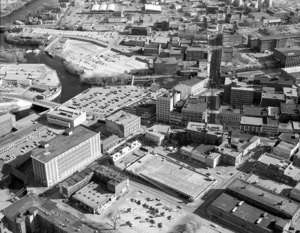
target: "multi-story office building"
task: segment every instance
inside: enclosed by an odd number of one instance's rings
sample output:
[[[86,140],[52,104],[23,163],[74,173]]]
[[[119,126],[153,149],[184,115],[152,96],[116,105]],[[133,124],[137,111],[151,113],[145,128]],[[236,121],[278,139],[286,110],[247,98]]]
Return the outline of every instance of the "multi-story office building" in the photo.
[[[203,122],[204,120],[204,116],[207,109],[207,103],[204,101],[200,99],[188,99],[183,108],[182,109],[182,123],[186,125],[189,122]]]
[[[125,138],[133,136],[139,132],[141,124],[141,119],[140,117],[126,112],[122,110],[118,111],[108,117],[107,117],[105,121],[106,128],[109,132]]]
[[[267,10],[273,17],[285,19],[290,13],[289,11],[280,7],[281,8],[270,8]]]
[[[221,105],[219,112],[220,118],[220,122],[224,127],[226,129],[230,128],[231,129],[239,129],[240,127],[241,113],[241,109],[239,108],[232,108],[231,106],[227,106],[223,105],[222,107]]]
[[[284,48],[275,48],[273,53],[273,57],[278,60],[280,61],[282,67],[290,67],[299,66],[300,64],[300,47],[286,47]]]
[[[280,116],[280,120],[285,122],[300,119],[300,104],[293,104],[281,103],[280,108],[280,112],[281,112]]]
[[[72,200],[76,202],[80,207],[86,209],[89,213],[94,214],[98,213],[123,194],[125,193],[129,186],[129,179],[125,176],[112,168],[101,165],[95,169],[94,174],[94,180],[79,190],[72,196]]]
[[[63,134],[56,137],[46,143],[44,143],[38,148],[34,149],[31,153],[34,175],[35,179],[47,187],[52,186],[63,180],[77,171],[82,169],[100,157],[101,157],[101,145],[100,134],[81,125],[71,130],[68,130]]]
[[[183,99],[187,98],[190,95],[197,95],[205,91],[207,89],[205,89],[208,85],[209,78],[203,78],[201,79],[197,78],[193,78],[188,80],[180,82],[179,84],[174,87],[174,90],[177,90],[175,91],[180,92],[180,98]]]
[[[131,29],[131,35],[142,35],[149,36],[151,33],[151,29],[150,27],[140,26],[133,26]]]
[[[169,123],[171,125],[181,125],[182,123],[182,115],[180,111],[174,110],[170,112],[170,116]]]
[[[262,133],[263,133],[270,136],[271,135],[277,135],[278,133],[279,128],[279,124],[277,119],[267,118],[263,118],[263,124],[261,129]]]
[[[61,126],[70,128],[71,127],[75,127],[85,122],[86,120],[86,113],[71,108],[63,107],[65,106],[60,106],[55,109],[48,112],[47,115],[47,119],[49,123]]]
[[[223,43],[229,45],[237,45],[242,44],[242,35],[238,33],[236,33],[234,29],[229,28],[225,28],[227,29],[224,29],[222,35],[223,33]]]
[[[280,93],[264,92],[263,92],[261,97],[261,101],[260,105],[263,107],[280,107],[281,102],[282,103],[285,103],[285,95]]]
[[[164,122],[169,123],[170,119],[170,112],[173,110],[174,106],[174,96],[179,94],[174,93],[176,94],[170,93],[168,92],[161,96],[157,97],[156,108],[156,120],[160,122]],[[179,102],[180,96],[180,95],[179,95],[178,100]]]
[[[147,140],[157,145],[160,145],[164,139],[164,135],[160,133],[153,130],[148,130],[145,132],[145,136],[146,140]]]
[[[9,113],[4,113],[6,114],[0,115],[0,137],[6,134],[11,132],[12,128],[15,127],[16,123],[16,120],[14,115]]]
[[[161,46],[160,44],[152,43],[148,43],[150,44],[146,44],[144,47],[144,55],[149,56],[155,56],[160,54],[161,50]]]
[[[162,31],[169,31],[169,27],[170,23],[168,19],[167,18],[165,19],[161,19],[155,22],[154,24],[154,28],[158,29]]]
[[[28,194],[28,195],[17,201],[12,204],[3,210],[4,220],[6,226],[11,232],[16,233],[29,233],[33,232],[56,233],[72,233],[76,232],[87,233],[95,232],[94,228],[87,225],[78,218],[66,212],[61,210],[57,207],[55,203],[49,200],[45,200],[40,198],[34,194]]]
[[[173,57],[177,59],[175,60],[183,60],[183,54],[181,49],[173,48],[173,46],[170,50],[170,57]]]
[[[177,69],[177,62],[176,58],[172,57],[161,58],[157,57],[157,58],[153,60],[153,66],[155,74],[163,75],[164,74],[172,74],[176,73]]]
[[[298,177],[300,173],[300,169],[296,167],[293,166],[291,161],[285,160],[284,160],[280,157],[276,157],[278,156],[268,153],[264,153],[256,162],[255,169],[257,173],[260,173],[265,175],[275,180],[277,180],[283,183],[287,183],[291,185],[291,186],[295,186],[296,185],[298,181]]]
[[[244,105],[251,105],[253,104],[254,96],[255,89],[251,87],[231,87],[230,104],[233,107],[240,107]]]
[[[194,122],[189,122],[186,129],[186,138],[188,142],[190,142],[200,144],[204,144],[219,145],[221,144],[223,139],[222,136],[223,126],[221,125],[213,124],[209,124]]]
[[[243,132],[256,133],[260,133],[262,128],[263,122],[261,117],[253,117],[243,116],[241,117],[240,126],[240,130]]]
[[[106,137],[101,140],[101,143],[102,153],[105,153],[121,144],[125,143],[125,140],[121,138],[120,138],[116,135],[111,135],[107,137]]]
[[[81,171],[75,173],[70,177],[63,182],[59,184],[59,191],[61,195],[65,197],[69,197],[74,193],[86,185],[90,182],[94,174],[94,170],[100,165],[97,164],[92,164],[92,165],[88,167]]]
[[[278,35],[264,36],[258,37],[258,39],[257,48],[259,52],[263,52],[267,50],[272,51],[273,51],[274,48],[281,48],[285,47],[288,40],[289,39],[298,39],[300,38],[300,34],[287,34],[285,35]]]
[[[151,98],[152,99],[143,98],[140,100],[130,105],[124,107],[123,110],[134,115],[142,117],[141,118],[141,124],[143,124],[147,125],[156,120],[156,96],[160,94],[158,94]]]
[[[277,144],[277,145],[272,148],[272,152],[279,157],[284,158],[282,159],[290,160],[294,154],[295,154],[298,149],[299,145],[297,143],[296,145],[292,143],[283,141],[282,141]]]
[[[148,37],[144,36],[146,37],[140,36],[133,36],[125,38],[123,42],[124,42],[124,45],[131,46],[138,46],[142,47],[147,43],[149,42]]]
[[[188,47],[186,50],[186,60],[189,61],[195,61],[204,60],[208,58],[209,48],[207,47]]]

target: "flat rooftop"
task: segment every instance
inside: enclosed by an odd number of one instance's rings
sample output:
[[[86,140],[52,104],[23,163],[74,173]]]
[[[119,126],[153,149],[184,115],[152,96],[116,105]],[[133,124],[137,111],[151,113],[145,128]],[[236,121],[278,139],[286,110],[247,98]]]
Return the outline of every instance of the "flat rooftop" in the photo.
[[[43,200],[38,197],[35,195],[29,194],[16,202],[12,204],[5,209],[4,209],[3,213],[6,217],[11,218],[16,218],[19,214],[24,212],[30,208],[39,206],[43,204]]]
[[[300,47],[298,46],[294,46],[292,47],[276,48],[274,50],[279,52],[286,56],[299,56],[300,54]]]
[[[263,210],[250,205],[239,199],[225,193],[223,193],[212,203],[211,207],[222,210],[222,211],[226,212],[230,215],[232,215],[236,218],[238,218],[251,224],[255,224],[257,227],[271,231],[275,230],[274,226],[273,221],[279,222],[283,221],[288,224],[288,221],[284,220],[273,215]]]
[[[94,182],[91,182],[79,190],[71,197],[79,201],[92,208],[96,208],[107,201],[112,197],[113,193],[104,188],[103,186],[99,184]]]
[[[260,98],[265,99],[272,99],[285,100],[285,96],[284,94],[274,93],[267,92],[263,92],[262,95],[262,97]]]
[[[220,108],[220,114],[233,114],[240,115],[241,113],[241,109],[239,108],[232,108],[231,106],[221,105]]]
[[[263,125],[263,122],[261,117],[254,117],[242,116],[241,118],[241,122],[239,123],[246,125],[255,125],[259,126]]]
[[[73,134],[69,136],[63,134],[56,137],[48,142],[49,146],[49,147],[45,149],[43,148],[37,148],[32,151],[32,157],[44,163],[46,163],[50,161],[64,152],[74,147],[96,135],[98,133],[89,129],[84,126],[80,125],[72,129],[73,130]]]
[[[182,110],[184,112],[198,112],[202,113],[206,111],[207,109],[207,104],[206,102],[202,102],[194,103],[187,102],[184,106]]]
[[[84,113],[82,112],[77,110],[69,107],[59,106],[59,107],[55,109],[48,112],[47,115],[53,116],[56,117],[60,117],[67,118],[71,120],[75,120],[76,118],[82,114]]]
[[[85,178],[90,176],[94,171],[95,168],[100,165],[94,164],[93,164],[87,168],[84,169],[84,170],[77,172],[60,184],[64,187],[71,187],[76,184],[80,182],[85,179]]]
[[[258,161],[265,164],[269,166],[272,164],[273,165],[275,165],[283,169],[283,170],[288,167],[291,162],[289,162],[269,153],[264,153],[264,154],[260,156],[260,158],[256,161]]]
[[[300,66],[295,66],[297,67],[292,67],[282,68],[282,70],[289,74],[298,73],[300,72]]]
[[[151,91],[150,89],[136,86],[129,86],[125,85],[123,86],[93,87],[79,94],[63,104],[64,106],[74,108],[81,111],[86,111],[87,115],[91,115],[97,118],[104,119],[108,116],[124,107],[128,106],[137,102],[144,98],[147,100],[155,99],[163,93],[160,90],[156,91]]]
[[[291,144],[296,145],[299,143],[299,139],[297,135],[293,133],[282,133],[279,137],[280,140],[283,141],[287,142]]]
[[[126,125],[131,122],[135,120],[141,118],[137,116],[126,112],[122,110],[119,111],[114,113],[108,117],[107,118],[106,120],[111,121],[117,124],[122,125]]]
[[[199,173],[195,172],[156,154],[152,154],[149,153],[125,169],[134,174],[138,175],[144,179],[152,183],[155,183],[158,187],[162,186],[180,193],[189,197],[195,199],[201,195],[214,184],[214,181],[208,181],[205,176]]]
[[[194,122],[189,122],[187,126],[187,130],[194,131],[202,131],[206,130],[211,131],[221,131],[223,130],[223,126],[222,125],[214,124],[209,124]]]
[[[238,195],[252,200],[259,205],[260,204],[266,206],[271,210],[274,210],[285,215],[289,215],[291,219],[295,214],[299,210],[300,206],[299,204],[284,197],[272,193],[264,190],[260,188],[246,182],[240,179],[235,179],[234,181],[227,186],[227,192],[232,193],[232,192],[236,194],[237,193]]]

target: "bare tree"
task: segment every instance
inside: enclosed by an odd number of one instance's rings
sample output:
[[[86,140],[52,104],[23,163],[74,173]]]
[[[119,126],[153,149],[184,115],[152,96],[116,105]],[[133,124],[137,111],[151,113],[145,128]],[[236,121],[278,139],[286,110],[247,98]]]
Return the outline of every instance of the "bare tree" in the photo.
[[[114,228],[112,229],[117,230],[118,225],[118,221],[120,218],[120,211],[116,211],[118,212],[111,212],[108,214],[108,218],[112,221]]]

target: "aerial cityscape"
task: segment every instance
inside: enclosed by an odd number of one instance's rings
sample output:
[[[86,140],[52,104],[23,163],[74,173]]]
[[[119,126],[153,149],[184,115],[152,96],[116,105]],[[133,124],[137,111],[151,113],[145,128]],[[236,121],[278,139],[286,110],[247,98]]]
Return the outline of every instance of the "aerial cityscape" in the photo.
[[[0,0],[0,233],[262,233],[300,233],[300,0],[36,0]]]

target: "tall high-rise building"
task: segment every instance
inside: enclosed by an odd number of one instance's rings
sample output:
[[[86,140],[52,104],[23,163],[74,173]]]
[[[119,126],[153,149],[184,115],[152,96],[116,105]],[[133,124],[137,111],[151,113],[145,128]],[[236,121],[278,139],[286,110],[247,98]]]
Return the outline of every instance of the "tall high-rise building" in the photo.
[[[160,122],[164,122],[169,123],[170,117],[170,112],[173,110],[174,106],[174,97],[173,93],[165,93],[164,95],[157,97],[156,106],[156,120]],[[179,98],[180,100],[180,96],[179,94]]]
[[[258,0],[257,4],[258,2],[258,9],[261,9],[262,7],[262,5],[264,1],[262,0]]]
[[[267,6],[270,8],[274,7],[273,6],[273,0],[266,0],[267,2]]]
[[[6,135],[4,134],[10,133],[12,129],[15,125],[16,124],[16,120],[14,115],[9,113],[4,113],[6,114],[0,115],[0,137]]]
[[[77,171],[82,169],[100,157],[101,157],[101,147],[100,134],[84,126],[81,125],[76,128],[67,130],[64,134],[60,135],[49,141],[41,145],[32,151],[32,160],[34,175],[35,179],[48,187],[54,185],[63,180]]]
[[[235,0],[234,5],[237,7],[241,7],[243,3],[243,0]]]

